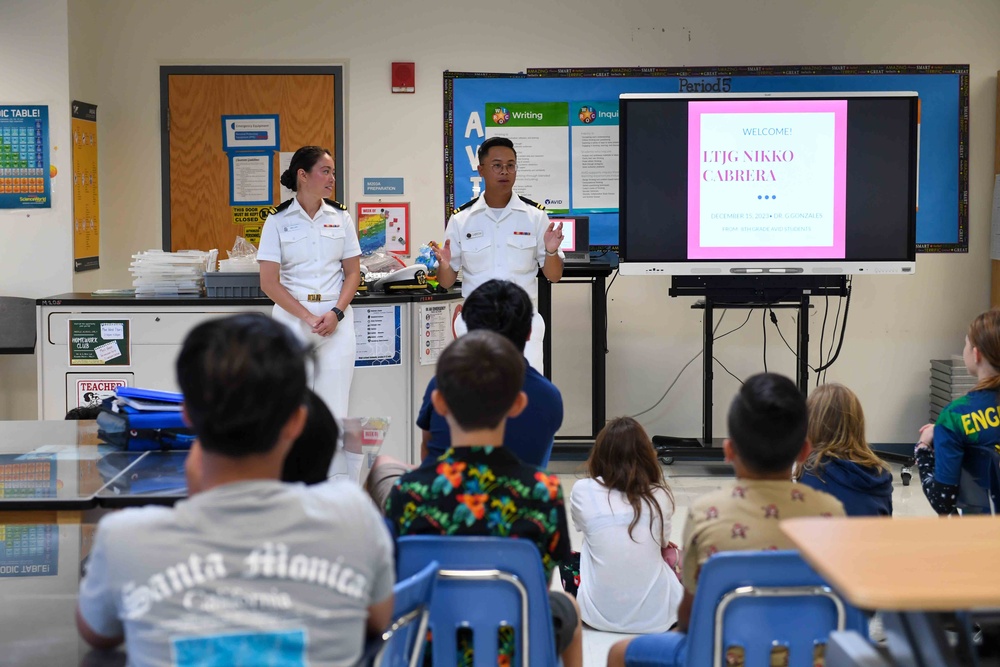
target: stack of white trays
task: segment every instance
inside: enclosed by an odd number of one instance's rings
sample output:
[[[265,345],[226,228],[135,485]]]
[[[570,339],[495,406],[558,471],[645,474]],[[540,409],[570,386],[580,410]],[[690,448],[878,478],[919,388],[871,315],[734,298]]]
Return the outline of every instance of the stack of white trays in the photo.
[[[132,275],[137,297],[185,296],[192,297],[200,296],[204,290],[204,276],[209,260],[209,252],[187,250],[174,253],[157,250],[148,250],[134,255],[129,270]]]
[[[953,355],[950,359],[940,360],[931,360],[930,383],[930,421],[935,423],[941,411],[952,401],[968,393],[977,384],[977,379],[969,373],[961,355]]]

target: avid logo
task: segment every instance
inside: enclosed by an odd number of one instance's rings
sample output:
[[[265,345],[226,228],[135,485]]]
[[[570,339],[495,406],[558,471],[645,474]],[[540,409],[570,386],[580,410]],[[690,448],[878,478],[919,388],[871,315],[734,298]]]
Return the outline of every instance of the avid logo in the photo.
[[[545,199],[544,204],[547,205],[560,205],[564,203],[564,200],[560,199]]]

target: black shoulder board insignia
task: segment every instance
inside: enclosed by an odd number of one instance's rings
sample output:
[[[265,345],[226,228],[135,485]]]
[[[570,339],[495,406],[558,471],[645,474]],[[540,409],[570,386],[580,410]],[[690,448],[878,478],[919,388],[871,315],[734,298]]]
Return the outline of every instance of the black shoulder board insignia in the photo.
[[[295,200],[293,198],[283,202],[276,207],[270,207],[267,209],[265,209],[268,213],[270,215],[286,210],[291,204]]]
[[[453,214],[456,214],[470,207],[478,201],[479,197],[477,197],[465,203],[458,207],[453,210]]]
[[[337,209],[342,210],[347,210],[347,206],[335,200],[329,199],[323,199],[327,204]]]
[[[518,195],[521,200],[528,205],[532,207],[538,208],[540,210],[545,210],[545,206],[529,199],[525,197]]]

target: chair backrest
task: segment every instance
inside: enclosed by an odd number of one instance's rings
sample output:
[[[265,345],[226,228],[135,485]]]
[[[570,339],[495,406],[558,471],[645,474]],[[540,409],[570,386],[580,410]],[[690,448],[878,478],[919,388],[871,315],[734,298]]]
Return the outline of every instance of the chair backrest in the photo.
[[[994,514],[1000,513],[1000,452],[995,444],[990,453],[990,493],[993,506]]]
[[[383,643],[373,662],[376,667],[416,667],[422,660],[433,592],[439,569],[439,562],[432,561],[417,573],[397,583],[394,588],[393,622],[381,637]]]
[[[814,653],[818,645],[825,645],[830,632],[837,630],[855,630],[867,638],[867,622],[862,612],[844,602],[814,570],[794,551],[722,552],[711,557],[701,569],[688,632],[686,665],[693,667],[724,664],[727,652],[742,650],[745,665],[786,664],[790,667],[814,665]],[[788,653],[787,661],[770,662],[772,650]]]
[[[498,655],[514,653],[509,665],[544,667],[557,664],[548,593],[548,586],[537,547],[531,541],[509,538],[453,536],[407,536],[397,539],[397,577],[405,578],[432,561],[437,560],[441,567],[435,589],[430,619],[433,665],[455,667],[461,644],[464,655],[471,649],[474,654],[474,666],[498,665]]]
[[[991,514],[990,492],[973,473],[963,467],[960,472],[959,487],[956,502],[956,508],[960,510],[963,515],[984,514]]]
[[[987,448],[970,448],[968,452],[969,459],[964,461],[960,472],[959,487],[956,505],[963,515],[982,514],[997,514],[1000,497],[1000,456],[995,447]]]

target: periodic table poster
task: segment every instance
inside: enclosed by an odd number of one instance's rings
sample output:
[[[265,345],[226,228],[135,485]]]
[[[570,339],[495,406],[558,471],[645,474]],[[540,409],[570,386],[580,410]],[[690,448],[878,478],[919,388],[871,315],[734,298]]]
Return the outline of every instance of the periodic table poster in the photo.
[[[58,575],[59,526],[55,524],[0,524],[0,578],[54,576]]]
[[[0,209],[18,209],[51,208],[51,182],[49,153],[49,128],[48,107],[41,105],[0,105]]]
[[[38,457],[14,454],[2,454],[0,458],[0,498],[12,499],[35,498],[55,498],[59,484],[56,477],[56,461],[54,455],[46,455]]]

